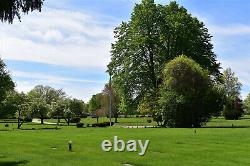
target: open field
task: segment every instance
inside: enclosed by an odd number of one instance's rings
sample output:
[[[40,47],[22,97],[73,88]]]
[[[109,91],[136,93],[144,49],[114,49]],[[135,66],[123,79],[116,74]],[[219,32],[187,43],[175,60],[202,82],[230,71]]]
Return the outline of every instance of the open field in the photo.
[[[33,166],[68,166],[72,165],[77,166],[96,166],[100,165],[121,166],[126,163],[136,166],[153,166],[157,165],[162,166],[168,165],[173,166],[177,166],[181,165],[188,166],[192,166],[196,165],[207,166],[214,165],[219,166],[250,165],[250,127],[250,120],[246,118],[238,121],[227,121],[220,119],[213,119],[207,126],[212,128],[200,128],[195,134],[194,129],[172,129],[164,128],[142,129],[127,129],[114,127],[108,128],[77,128],[73,126],[61,126],[57,131],[53,125],[42,125],[29,123],[22,126],[23,130],[12,129],[12,124],[9,126],[8,131],[3,131],[5,128],[3,123],[1,124],[0,139],[0,166],[14,166],[18,165]],[[104,152],[101,148],[101,143],[104,139],[108,139],[112,141],[114,136],[118,136],[119,138],[124,140],[135,139],[150,140],[150,144],[147,152],[145,156],[139,156],[137,152]],[[73,140],[73,152],[67,152],[67,144],[69,140]],[[135,119],[127,119],[128,122],[124,122],[125,125]],[[229,128],[233,122],[235,128]],[[226,127],[224,128],[213,128],[214,127]],[[13,129],[17,125],[13,124]],[[28,130],[33,128],[36,130]],[[121,119],[120,124],[123,124]]]

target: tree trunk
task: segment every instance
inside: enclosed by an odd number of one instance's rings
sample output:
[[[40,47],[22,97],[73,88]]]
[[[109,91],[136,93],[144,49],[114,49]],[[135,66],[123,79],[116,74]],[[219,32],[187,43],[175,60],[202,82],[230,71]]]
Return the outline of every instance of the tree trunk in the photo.
[[[42,115],[41,120],[41,124],[44,124],[44,119]]]

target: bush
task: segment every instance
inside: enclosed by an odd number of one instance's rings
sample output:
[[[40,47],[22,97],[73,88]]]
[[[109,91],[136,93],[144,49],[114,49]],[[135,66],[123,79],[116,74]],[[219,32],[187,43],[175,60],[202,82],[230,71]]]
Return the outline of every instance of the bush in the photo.
[[[5,127],[9,127],[9,124],[5,124]]]
[[[72,123],[80,123],[81,119],[82,118],[77,118],[79,117],[75,118],[71,118],[69,122]]]
[[[243,110],[240,105],[240,107],[235,107],[235,104],[231,104],[233,103],[229,104],[227,102],[227,104],[224,109],[223,112],[223,116],[224,116],[226,120],[237,120],[241,117],[243,113]]]
[[[110,122],[103,122],[101,123],[96,123],[92,124],[92,127],[106,127],[110,126]],[[111,126],[115,125],[114,124],[114,122],[111,122]]]
[[[24,122],[32,122],[32,118],[30,117],[25,117],[24,120]]]
[[[78,128],[83,128],[84,127],[84,123],[77,123],[76,126]]]
[[[147,119],[147,122],[150,123],[153,121],[151,119]]]

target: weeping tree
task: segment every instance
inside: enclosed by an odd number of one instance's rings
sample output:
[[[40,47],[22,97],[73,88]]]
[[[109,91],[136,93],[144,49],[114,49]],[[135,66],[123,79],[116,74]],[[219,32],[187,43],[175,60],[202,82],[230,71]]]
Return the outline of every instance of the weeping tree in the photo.
[[[223,97],[222,93],[216,86],[210,78],[207,70],[204,69],[198,64],[193,60],[188,58],[185,56],[180,56],[166,64],[163,72],[164,76],[163,83],[160,89],[160,93],[159,104],[161,112],[163,122],[164,126],[173,127],[200,127],[210,119],[212,115],[223,110]]]
[[[0,3],[0,20],[3,22],[13,23],[13,21],[15,18],[16,16],[20,21],[21,19],[21,13],[27,14],[35,10],[41,11],[41,10],[44,0],[1,0]]]
[[[4,99],[5,99],[8,92],[14,89],[14,82],[13,82],[9,73],[4,62],[0,59],[0,108],[1,106],[1,101],[2,103]]]

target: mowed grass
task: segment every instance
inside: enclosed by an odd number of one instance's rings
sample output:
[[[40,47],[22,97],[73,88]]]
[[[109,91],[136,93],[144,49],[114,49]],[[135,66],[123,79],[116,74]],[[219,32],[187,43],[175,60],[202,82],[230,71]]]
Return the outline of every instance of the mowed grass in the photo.
[[[159,128],[133,129],[128,129],[115,127],[107,128],[77,128],[74,126],[61,126],[57,131],[53,125],[25,124],[21,127],[25,130],[18,130],[14,128],[16,124],[10,125],[7,131],[0,131],[0,166],[14,166],[18,165],[33,166],[101,166],[105,165],[110,166],[121,166],[125,163],[136,166],[219,166],[250,165],[250,127],[250,120],[246,118],[238,121],[226,121],[220,118],[213,120],[207,124],[208,128],[204,128],[196,129],[196,134],[193,129],[181,129]],[[132,139],[139,140],[150,140],[148,151],[144,156],[139,156],[137,152],[104,152],[101,148],[101,143],[105,138],[113,141],[113,136],[117,136],[125,141]],[[67,148],[67,144],[70,139],[73,143],[73,152],[68,152]],[[0,124],[0,129],[5,129],[4,124]],[[233,123],[235,128],[229,128]],[[218,126],[222,128],[213,128]]]

